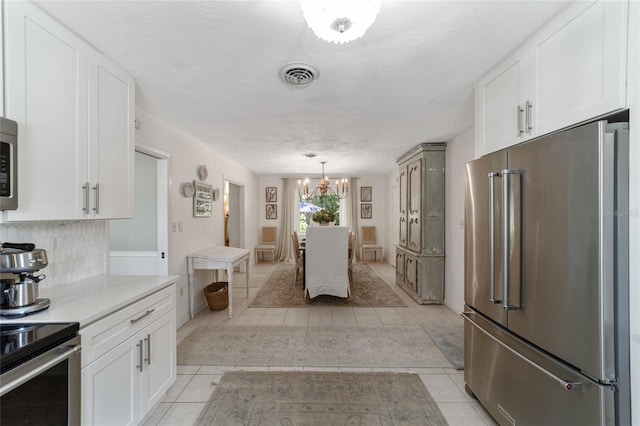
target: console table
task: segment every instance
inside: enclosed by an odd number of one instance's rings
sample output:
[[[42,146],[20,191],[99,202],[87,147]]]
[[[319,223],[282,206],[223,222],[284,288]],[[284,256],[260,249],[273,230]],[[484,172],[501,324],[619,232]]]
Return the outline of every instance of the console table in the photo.
[[[232,318],[233,273],[234,267],[244,262],[246,266],[246,288],[247,298],[249,294],[250,251],[239,248],[223,246],[216,246],[195,252],[187,256],[188,279],[189,291],[190,317],[193,318],[195,314],[194,300],[192,296],[194,291],[194,279],[193,274],[195,270],[200,269],[216,270],[216,281],[217,279],[217,269],[226,269],[228,276],[228,284],[229,318]]]

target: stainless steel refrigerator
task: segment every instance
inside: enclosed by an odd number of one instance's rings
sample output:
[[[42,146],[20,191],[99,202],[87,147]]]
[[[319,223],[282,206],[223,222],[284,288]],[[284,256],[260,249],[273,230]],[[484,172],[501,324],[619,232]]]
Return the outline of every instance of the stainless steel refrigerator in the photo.
[[[598,121],[541,138],[479,158],[466,164],[465,235],[465,379],[467,390],[474,395],[501,425],[630,425],[628,284],[628,124]]]

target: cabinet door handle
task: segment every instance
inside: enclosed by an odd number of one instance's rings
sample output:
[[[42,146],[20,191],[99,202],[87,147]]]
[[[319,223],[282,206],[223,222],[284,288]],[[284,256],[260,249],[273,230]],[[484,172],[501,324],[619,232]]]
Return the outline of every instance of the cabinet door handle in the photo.
[[[95,183],[97,184],[93,187],[93,189],[95,192],[95,206],[93,209],[97,215],[98,213],[99,215],[99,201],[100,197],[99,192],[99,183]]]
[[[87,182],[81,187],[84,191],[84,205],[82,209],[83,210],[85,214],[89,214],[89,194],[90,184],[91,183]]]
[[[521,137],[524,132],[522,128],[522,114],[524,111],[519,104],[518,106],[517,104],[517,111],[516,109],[517,119],[517,131],[516,135],[517,137]]]
[[[531,134],[532,128],[533,130],[531,119],[531,113],[533,106],[531,102],[527,100],[525,105],[526,111],[526,132],[527,134]]]
[[[139,365],[136,366],[137,370],[138,368],[141,373],[143,370],[143,353],[142,340],[140,340],[136,345],[136,346],[139,350]]]
[[[150,334],[147,334],[147,337],[143,339],[147,344],[147,358],[143,359],[146,361],[147,361],[147,365],[151,365],[151,355]]]
[[[133,324],[141,320],[155,311],[155,309],[150,309],[152,310],[147,310],[144,314],[137,318],[130,320],[130,323]]]

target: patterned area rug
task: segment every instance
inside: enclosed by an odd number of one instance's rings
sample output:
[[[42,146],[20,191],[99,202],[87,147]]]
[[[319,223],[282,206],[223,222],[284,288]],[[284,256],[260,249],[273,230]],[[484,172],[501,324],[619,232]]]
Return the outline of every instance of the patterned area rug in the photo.
[[[345,367],[418,367],[452,368],[451,364],[423,329],[416,325],[368,328],[296,327],[245,327],[241,326],[225,327],[198,326],[179,343],[177,350],[178,365],[264,366]]]
[[[227,372],[222,378],[202,412],[196,424],[201,426],[208,425],[379,425],[447,425],[446,421],[418,375],[405,373],[358,373],[292,372]]]
[[[456,370],[464,370],[464,328],[463,324],[443,324],[434,323],[421,326],[427,333],[445,356],[449,360]]]
[[[353,267],[353,282],[351,286],[351,296],[345,299],[327,295],[318,296],[312,299],[310,303],[306,303],[302,286],[302,273],[300,273],[295,287],[292,285],[295,265],[291,264],[278,265],[276,269],[267,280],[260,291],[248,306],[253,307],[302,307],[336,305],[364,307],[389,307],[406,306],[395,292],[365,263],[355,263]]]

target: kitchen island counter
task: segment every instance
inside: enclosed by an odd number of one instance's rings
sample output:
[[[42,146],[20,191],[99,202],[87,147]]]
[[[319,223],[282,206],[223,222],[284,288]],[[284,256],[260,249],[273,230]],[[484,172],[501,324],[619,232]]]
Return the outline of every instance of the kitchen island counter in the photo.
[[[175,275],[157,276],[127,276],[101,275],[95,277],[57,286],[47,287],[46,283],[41,285],[39,291],[39,298],[48,298],[51,302],[48,309],[21,317],[0,317],[0,323],[18,322],[23,323],[48,322],[79,322],[81,329],[129,305],[169,286],[176,282],[179,276]]]

